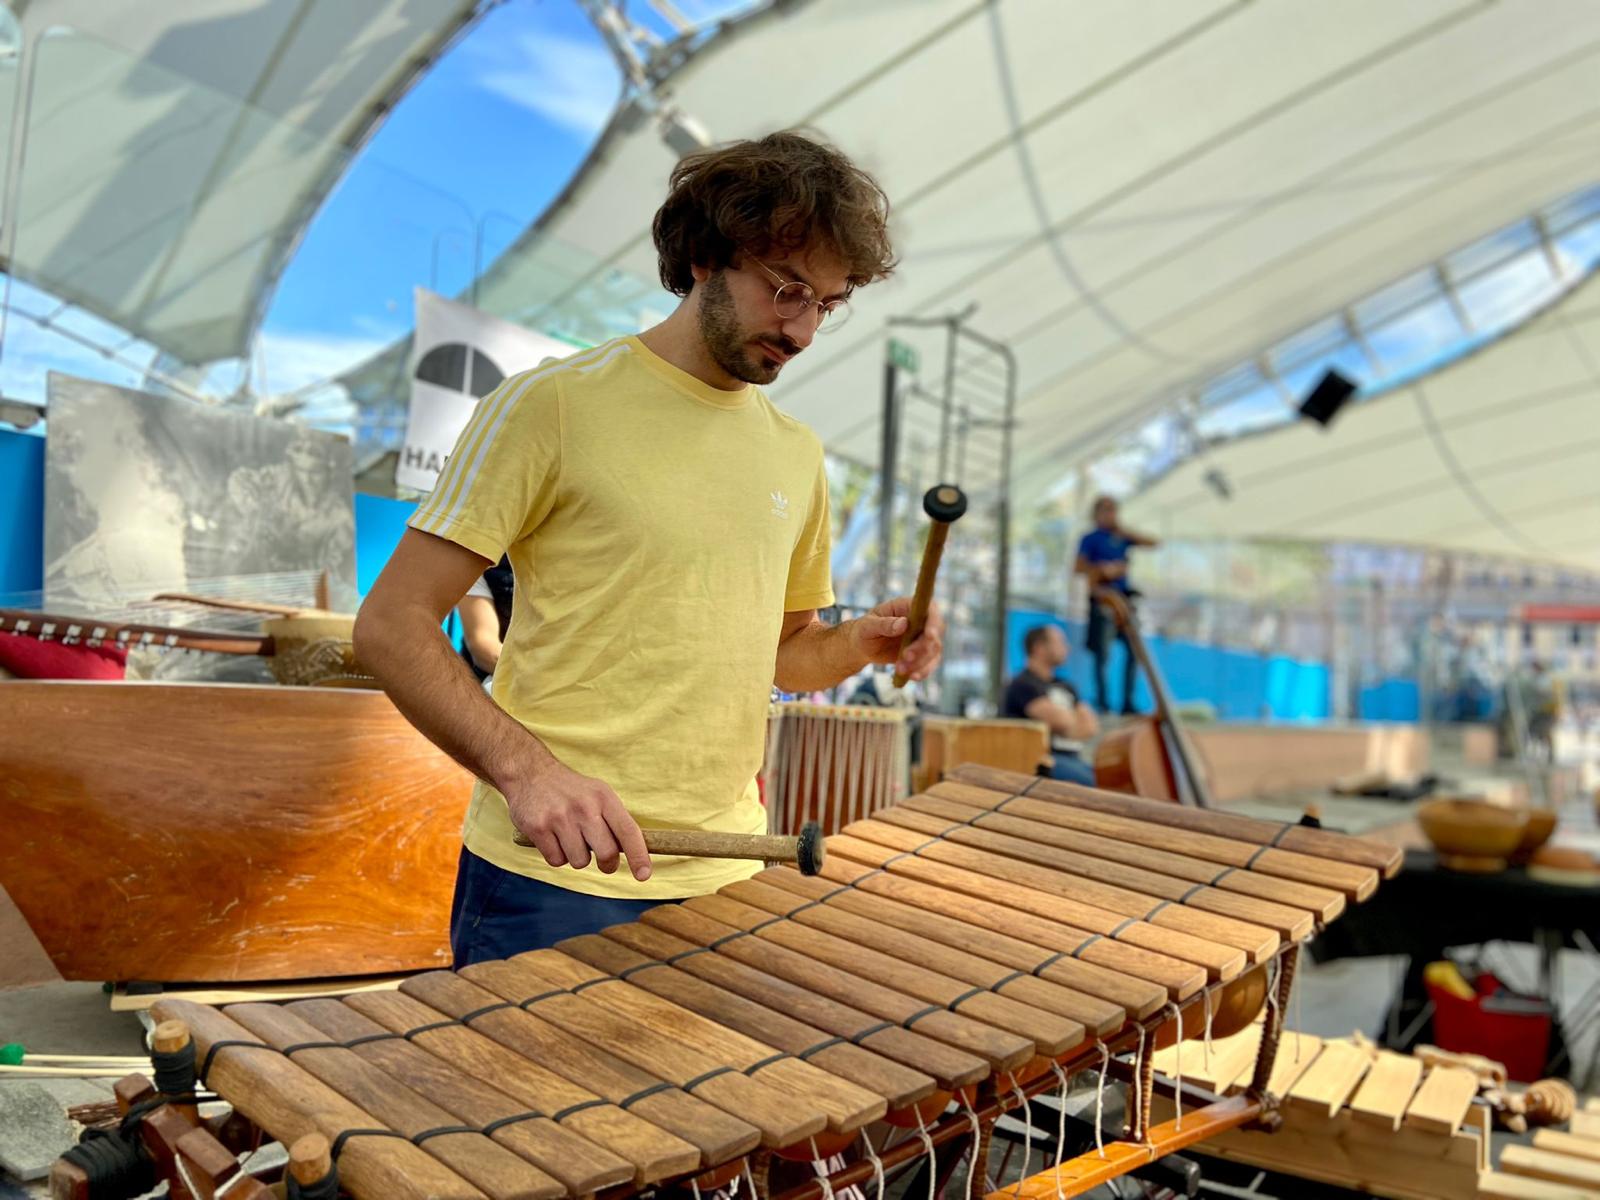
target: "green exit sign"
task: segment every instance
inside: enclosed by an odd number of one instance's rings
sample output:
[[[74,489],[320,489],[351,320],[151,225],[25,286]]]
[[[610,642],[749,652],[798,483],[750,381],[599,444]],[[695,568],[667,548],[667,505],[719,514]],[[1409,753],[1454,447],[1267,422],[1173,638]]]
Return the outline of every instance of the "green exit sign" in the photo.
[[[891,363],[898,368],[915,374],[919,368],[919,358],[917,353],[911,346],[891,337],[888,344],[888,356]]]

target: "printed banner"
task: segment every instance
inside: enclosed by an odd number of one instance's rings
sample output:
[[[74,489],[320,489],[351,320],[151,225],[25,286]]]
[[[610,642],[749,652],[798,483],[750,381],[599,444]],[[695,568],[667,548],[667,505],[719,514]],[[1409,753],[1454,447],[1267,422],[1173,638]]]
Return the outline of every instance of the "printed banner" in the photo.
[[[575,352],[575,347],[422,289],[415,289],[416,329],[411,366],[411,398],[406,434],[396,470],[397,486],[431,492],[450,452],[479,400],[494,390],[506,377]]]

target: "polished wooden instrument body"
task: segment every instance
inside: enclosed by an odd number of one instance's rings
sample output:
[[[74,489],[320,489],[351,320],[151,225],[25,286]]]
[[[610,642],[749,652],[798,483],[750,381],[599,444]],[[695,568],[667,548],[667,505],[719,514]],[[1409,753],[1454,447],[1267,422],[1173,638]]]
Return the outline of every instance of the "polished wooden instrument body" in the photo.
[[[359,690],[211,684],[14,681],[0,684],[6,712],[0,738],[0,881],[58,968],[67,979],[205,981],[271,980],[418,970],[449,963],[447,920],[463,817],[473,784],[468,775],[415,731],[382,693]]]
[[[852,822],[832,839],[817,879],[777,866],[711,894],[649,909],[637,920],[506,960],[414,976],[394,992],[220,1009],[165,998],[154,1015],[188,1023],[209,1086],[286,1146],[312,1134],[342,1145],[338,1183],[356,1200],[580,1197],[607,1188],[718,1187],[749,1170],[757,1194],[807,1200],[874,1178],[874,1162],[852,1151],[880,1120],[911,1132],[892,1146],[878,1135],[876,1163],[888,1170],[977,1134],[981,1153],[1000,1114],[1092,1067],[1131,1081],[1128,1132],[1023,1182],[1021,1196],[1075,1196],[1166,1153],[1271,1112],[1266,1092],[1188,1104],[1182,1120],[1154,1122],[1151,1042],[1278,963],[1277,999],[1252,1069],[1264,1079],[1275,1069],[1276,1041],[1298,944],[1399,867],[1399,851],[1373,842],[1070,786],[993,768],[957,767],[946,781]],[[849,1165],[816,1179],[841,1152]],[[1241,989],[1258,1009],[1265,990]],[[66,1178],[56,1195],[78,1197]]]
[[[1109,588],[1098,588],[1095,593],[1095,602],[1106,608],[1126,635],[1127,645],[1146,675],[1156,706],[1155,714],[1135,716],[1102,736],[1096,746],[1094,762],[1096,785],[1105,789],[1208,808],[1212,807],[1203,759],[1186,736],[1175,714],[1175,707],[1161,671],[1144,642],[1132,607],[1121,593]]]

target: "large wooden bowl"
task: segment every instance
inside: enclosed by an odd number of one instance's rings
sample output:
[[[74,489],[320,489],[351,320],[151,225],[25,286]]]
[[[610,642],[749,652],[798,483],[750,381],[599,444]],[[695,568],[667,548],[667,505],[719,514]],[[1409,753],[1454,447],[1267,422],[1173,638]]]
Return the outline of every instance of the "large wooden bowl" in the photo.
[[[1498,805],[1487,801],[1461,798],[1441,798],[1424,803],[1417,811],[1417,820],[1437,852],[1441,866],[1460,871],[1490,873],[1505,869],[1509,856],[1518,848],[1529,820],[1529,809]]]

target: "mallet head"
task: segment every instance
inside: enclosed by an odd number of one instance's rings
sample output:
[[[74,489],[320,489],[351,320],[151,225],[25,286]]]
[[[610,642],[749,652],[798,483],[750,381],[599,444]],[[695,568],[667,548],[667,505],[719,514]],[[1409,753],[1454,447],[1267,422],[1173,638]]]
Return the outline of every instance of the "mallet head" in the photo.
[[[802,875],[813,876],[819,873],[825,859],[825,844],[820,825],[814,821],[808,821],[803,826],[798,837],[797,852],[797,865]]]
[[[933,520],[948,524],[960,518],[966,512],[968,503],[966,495],[960,488],[953,484],[939,484],[929,489],[924,496],[923,505],[926,515]]]

